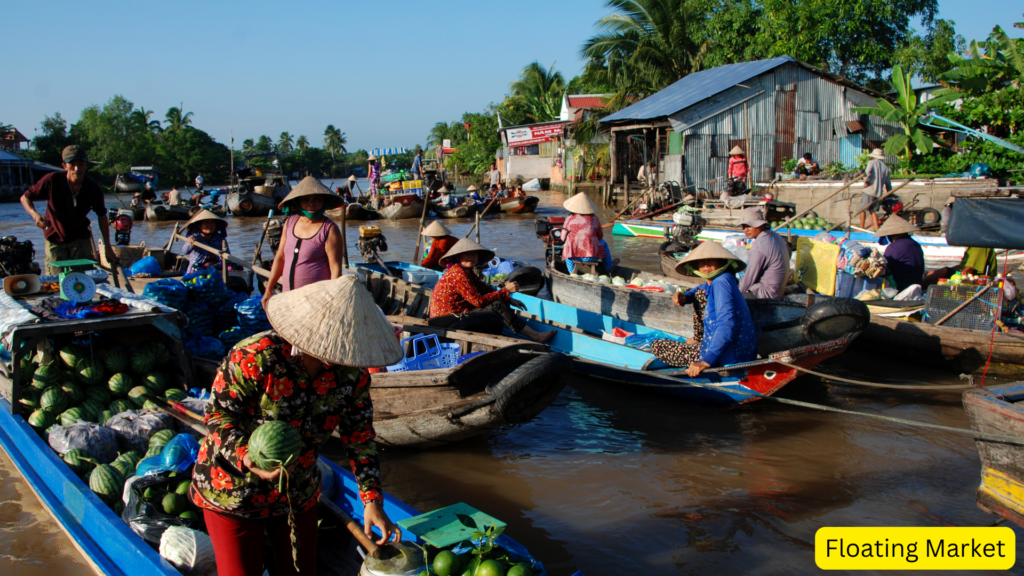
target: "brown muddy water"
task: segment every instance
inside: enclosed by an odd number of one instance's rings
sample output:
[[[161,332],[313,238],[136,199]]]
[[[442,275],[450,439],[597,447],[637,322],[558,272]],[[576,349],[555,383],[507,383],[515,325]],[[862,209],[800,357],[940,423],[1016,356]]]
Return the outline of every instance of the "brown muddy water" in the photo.
[[[576,376],[553,405],[532,422],[430,451],[382,450],[385,490],[422,511],[463,501],[509,523],[507,531],[544,562],[552,576],[593,575],[743,573],[782,574],[819,572],[814,562],[814,534],[823,526],[984,526],[997,519],[978,509],[974,501],[981,465],[971,437],[764,402],[733,409],[698,406],[623,390]],[[87,571],[82,558],[35,498],[11,463],[0,454],[0,574],[79,574]],[[968,429],[959,392],[907,392],[846,387],[805,375],[781,391],[779,396],[854,410]],[[877,382],[958,384],[956,376],[849,353],[825,363],[823,371]],[[482,223],[482,242],[502,256],[542,264],[543,248],[534,235],[533,215],[492,218]],[[631,267],[658,271],[657,240],[609,236],[612,252]],[[416,238],[416,221],[377,221],[390,245],[389,259],[410,261]],[[32,239],[41,255],[42,236],[16,203],[0,205],[0,234]],[[262,218],[230,218],[229,242],[235,254],[252,255]],[[160,246],[166,242],[174,223],[137,223],[132,240]],[[559,215],[563,194],[542,192],[540,215]],[[447,222],[456,235],[466,234],[471,221]],[[331,445],[325,455],[343,462],[344,453]],[[1024,530],[1012,525],[1020,543]],[[355,233],[347,235],[354,255]],[[1020,562],[1011,572],[1024,575]]]

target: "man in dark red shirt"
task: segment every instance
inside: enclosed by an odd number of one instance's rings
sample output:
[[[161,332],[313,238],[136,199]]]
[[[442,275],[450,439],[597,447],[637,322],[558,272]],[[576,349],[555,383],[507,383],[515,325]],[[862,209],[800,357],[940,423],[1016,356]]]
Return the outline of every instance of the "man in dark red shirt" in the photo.
[[[25,210],[34,220],[36,225],[44,231],[46,270],[47,275],[57,275],[60,270],[49,265],[49,262],[79,259],[96,260],[90,223],[88,216],[90,211],[95,212],[107,259],[113,263],[115,259],[109,239],[109,226],[103,194],[98,184],[86,176],[88,160],[84,149],[76,144],[65,148],[62,155],[65,172],[55,172],[44,177],[22,195],[21,202]],[[40,215],[34,208],[34,200],[43,200],[47,201],[45,215]]]

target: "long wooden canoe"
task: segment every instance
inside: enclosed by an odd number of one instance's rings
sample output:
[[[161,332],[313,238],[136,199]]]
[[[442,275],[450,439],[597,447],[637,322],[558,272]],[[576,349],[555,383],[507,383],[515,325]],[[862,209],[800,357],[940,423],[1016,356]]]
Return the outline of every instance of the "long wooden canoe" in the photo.
[[[1003,441],[975,439],[981,461],[981,480],[977,493],[977,505],[987,512],[998,515],[1024,527],[1024,445]],[[1020,437],[1024,437],[1024,407],[1021,403],[1024,398],[1024,382],[1011,383],[967,390],[963,396],[963,404],[973,430],[980,432]]]

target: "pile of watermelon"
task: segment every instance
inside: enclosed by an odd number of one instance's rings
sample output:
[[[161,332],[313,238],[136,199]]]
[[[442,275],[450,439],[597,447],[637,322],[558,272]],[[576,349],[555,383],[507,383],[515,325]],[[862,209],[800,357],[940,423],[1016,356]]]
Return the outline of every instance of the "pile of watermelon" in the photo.
[[[804,217],[793,221],[790,225],[792,229],[819,230],[825,230],[831,226],[831,225],[826,219],[818,217]]]

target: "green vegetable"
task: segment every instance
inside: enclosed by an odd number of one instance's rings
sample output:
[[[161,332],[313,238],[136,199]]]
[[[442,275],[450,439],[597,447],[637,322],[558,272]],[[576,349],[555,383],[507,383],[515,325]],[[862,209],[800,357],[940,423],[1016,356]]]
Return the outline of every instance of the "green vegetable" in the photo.
[[[80,402],[84,399],[84,393],[79,386],[71,382],[67,382],[62,385],[62,388],[69,398],[71,404],[76,404]]]
[[[128,370],[130,363],[130,359],[129,355],[125,350],[118,348],[106,350],[102,357],[105,367],[109,373],[120,373]]]
[[[99,419],[101,414],[105,409],[105,405],[100,403],[96,400],[92,399],[86,399],[80,404],[80,408],[84,411],[86,416],[84,419],[88,421],[100,423]]]
[[[140,375],[144,375],[150,373],[156,365],[156,357],[146,348],[141,348],[131,353],[130,362],[132,371]]]
[[[69,344],[60,350],[59,355],[65,367],[72,369],[74,370],[78,362],[87,355],[87,351],[80,346],[73,344]]]
[[[162,500],[162,506],[165,513],[173,516],[177,516],[187,510],[187,500],[182,495],[175,493],[167,493]]]
[[[153,393],[151,390],[144,386],[136,386],[129,391],[128,398],[138,407],[142,407],[146,402],[144,395]]]
[[[33,381],[32,386],[39,390],[43,390],[49,386],[57,383],[63,376],[63,374],[56,364],[50,364],[43,365],[36,369],[33,375]]]
[[[110,404],[110,411],[115,415],[128,411],[133,410],[137,407],[128,400],[120,399],[116,400]]]
[[[95,400],[104,406],[109,405],[113,399],[109,391],[104,386],[93,386],[85,389],[85,399],[88,400],[90,399]]]
[[[135,468],[130,461],[119,459],[115,459],[110,465],[116,469],[120,473],[123,478],[128,478],[133,475]]]
[[[102,365],[99,361],[95,361],[85,358],[78,362],[76,366],[77,375],[80,382],[87,386],[91,386],[101,383],[104,378],[104,373]]]
[[[168,379],[163,373],[155,372],[146,376],[143,381],[143,385],[156,393],[161,393],[168,388]]]
[[[149,448],[157,447],[161,448],[167,444],[176,435],[174,431],[167,429],[159,431],[152,436],[149,441]]]
[[[179,402],[183,400],[188,397],[187,393],[183,390],[175,388],[171,388],[173,389],[168,389],[165,393],[165,397],[168,401],[173,402]]]
[[[94,469],[95,463],[89,460],[86,453],[80,449],[73,449],[64,454],[63,460],[71,470],[75,474],[80,477]]]
[[[74,425],[79,420],[86,420],[86,413],[81,407],[72,407],[62,413],[60,417],[60,424],[65,427]]]

